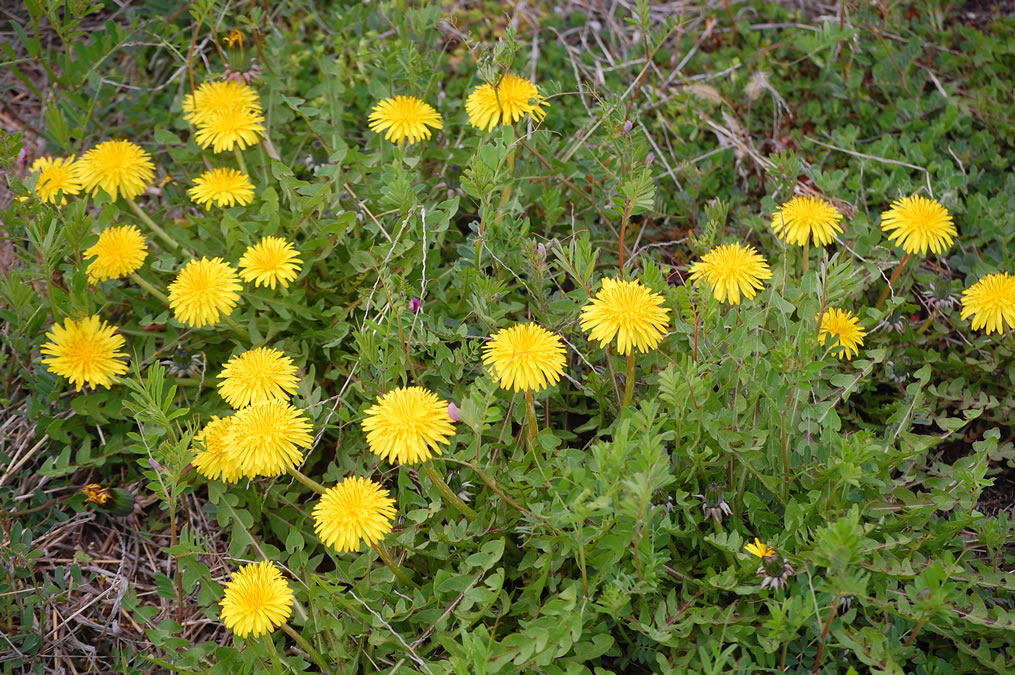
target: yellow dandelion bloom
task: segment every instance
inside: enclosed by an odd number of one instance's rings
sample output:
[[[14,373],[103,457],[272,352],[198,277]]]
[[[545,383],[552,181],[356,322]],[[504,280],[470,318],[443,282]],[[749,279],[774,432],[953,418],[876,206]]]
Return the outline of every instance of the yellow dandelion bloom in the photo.
[[[312,513],[315,524],[315,531],[324,544],[341,552],[359,551],[361,540],[372,546],[392,530],[392,521],[396,514],[395,503],[388,490],[372,480],[356,477],[349,477],[337,485],[328,489],[315,506]]]
[[[449,445],[449,439],[455,432],[453,423],[448,412],[448,404],[435,394],[420,387],[408,387],[391,390],[378,398],[377,402],[367,410],[362,425],[370,451],[392,463],[412,464],[430,459],[434,455],[442,455],[440,445]]]
[[[486,83],[482,84],[475,88],[466,101],[465,107],[471,125],[487,132],[499,125],[512,125],[528,113],[537,121],[542,121],[546,114],[545,107],[550,106],[542,97],[536,85],[524,78],[517,75],[508,73],[503,76],[496,86]]]
[[[180,322],[196,328],[217,323],[223,313],[228,315],[236,305],[242,286],[234,268],[219,258],[210,259],[203,257],[199,260],[193,259],[185,265],[174,281],[169,284],[169,304],[175,316]]]
[[[618,352],[623,355],[629,354],[635,348],[644,353],[657,348],[666,332],[669,309],[661,306],[665,300],[661,294],[652,292],[638,281],[627,281],[604,278],[601,291],[581,311],[580,327],[590,333],[590,339],[598,341],[603,348],[616,337]]]
[[[859,318],[849,311],[836,308],[829,308],[824,315],[819,315],[816,320],[820,319],[821,324],[818,338],[821,344],[825,344],[826,336],[834,339],[830,347],[835,350],[834,354],[840,359],[844,358],[848,360],[859,354],[859,347],[863,347],[863,339],[867,333],[860,325]]]
[[[98,384],[108,389],[116,380],[116,376],[127,373],[126,360],[129,356],[121,350],[125,342],[123,335],[115,333],[116,327],[109,325],[96,314],[76,321],[67,317],[63,325],[53,324],[51,331],[46,333],[47,342],[41,347],[41,353],[46,356],[42,361],[50,372],[68,379],[79,392],[85,383],[95,389]]]
[[[771,226],[777,237],[793,245],[803,246],[811,238],[815,245],[825,246],[832,241],[837,234],[841,234],[843,230],[839,223],[843,216],[839,210],[825,199],[803,196],[798,196],[783,204],[773,215]]]
[[[77,177],[85,191],[93,192],[99,187],[115,201],[119,193],[126,198],[132,199],[143,193],[154,178],[154,165],[148,153],[139,146],[127,140],[112,140],[101,143],[84,154],[76,165]]]
[[[502,388],[517,391],[538,391],[559,381],[566,363],[564,344],[560,338],[536,324],[520,324],[498,331],[483,348],[483,363],[489,366]]]
[[[298,465],[303,459],[302,449],[310,448],[313,441],[311,423],[305,413],[285,401],[273,399],[253,404],[238,411],[233,417],[234,421],[226,436],[225,443],[227,455],[240,466],[244,475],[250,478],[261,476],[277,476]]]
[[[733,305],[739,305],[742,295],[747,299],[752,299],[758,290],[763,287],[762,281],[771,278],[772,274],[766,260],[752,247],[735,243],[716,247],[690,267],[690,281],[695,282],[703,278],[709,283],[717,300]]]
[[[250,636],[255,638],[271,632],[289,618],[292,612],[294,595],[278,567],[270,561],[261,562],[243,565],[234,573],[231,581],[225,585],[224,598],[220,601],[222,622],[231,632],[242,638]]]
[[[242,110],[258,113],[262,111],[256,90],[246,84],[228,80],[203,82],[193,94],[185,96],[182,105],[184,119],[198,126],[211,121],[214,116],[224,111],[235,110]]]
[[[61,204],[67,204],[66,196],[79,194],[83,188],[77,174],[78,170],[74,155],[66,158],[43,157],[36,160],[30,168],[31,173],[39,173],[34,190],[40,199],[49,203],[55,203],[58,193],[63,193]]]
[[[392,98],[386,98],[377,103],[368,116],[370,130],[378,133],[385,132],[384,139],[398,144],[407,141],[411,144],[421,140],[429,140],[432,132],[429,127],[436,129],[444,129],[439,113],[431,106],[418,98],[409,96],[396,96]]]
[[[264,136],[263,115],[257,111],[240,108],[231,108],[216,113],[196,126],[195,140],[202,149],[211,146],[214,153],[233,150],[236,146],[241,150],[257,144]]]
[[[760,558],[764,558],[772,556],[776,553],[775,549],[761,542],[761,540],[756,537],[753,543],[749,543],[745,545],[745,550],[750,553]]]
[[[267,286],[274,289],[277,283],[284,288],[288,287],[289,283],[297,278],[302,268],[302,261],[293,244],[280,237],[268,237],[262,239],[256,244],[248,247],[240,259],[239,264],[243,281],[254,282],[256,287]]]
[[[219,393],[226,402],[236,410],[250,404],[273,399],[288,401],[298,388],[297,368],[292,359],[276,349],[260,347],[231,358],[217,377],[223,381],[218,384]]]
[[[141,231],[134,225],[110,227],[102,231],[96,243],[84,251],[84,260],[94,258],[87,268],[88,280],[93,283],[127,276],[140,268],[147,256],[147,246]]]
[[[952,217],[944,206],[932,199],[916,195],[893,201],[891,209],[882,214],[881,227],[893,243],[901,246],[906,253],[924,253],[928,250],[936,254],[943,252],[951,246],[957,233]]]
[[[206,210],[210,210],[213,202],[216,206],[246,205],[252,202],[254,194],[254,188],[246,174],[234,169],[226,168],[217,168],[203,173],[193,180],[194,186],[187,191],[191,198],[197,204],[205,206]]]
[[[1007,273],[996,273],[987,275],[968,289],[963,292],[961,318],[965,319],[973,315],[972,326],[973,331],[984,327],[987,334],[994,332],[1003,333],[1007,328],[1015,328],[1015,276]]]
[[[237,483],[243,475],[242,468],[233,456],[226,452],[225,442],[233,422],[233,417],[221,418],[217,416],[212,416],[212,420],[200,431],[195,435],[195,440],[199,442],[202,448],[195,448],[197,454],[191,463],[198,473],[210,480],[221,480],[227,483]]]

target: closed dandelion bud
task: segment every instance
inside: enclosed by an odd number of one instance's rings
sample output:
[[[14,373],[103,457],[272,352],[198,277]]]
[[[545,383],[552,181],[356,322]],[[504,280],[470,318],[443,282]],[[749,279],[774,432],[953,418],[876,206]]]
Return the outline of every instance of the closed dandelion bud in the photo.
[[[702,508],[705,518],[711,518],[720,524],[725,516],[732,514],[731,508],[726,501],[721,489],[723,487],[717,483],[711,482],[704,495],[695,495],[703,500]]]
[[[99,510],[118,516],[126,516],[133,512],[135,501],[134,495],[129,491],[123,488],[107,488],[97,484],[89,484],[82,489],[82,493],[85,494],[85,503],[93,503]]]

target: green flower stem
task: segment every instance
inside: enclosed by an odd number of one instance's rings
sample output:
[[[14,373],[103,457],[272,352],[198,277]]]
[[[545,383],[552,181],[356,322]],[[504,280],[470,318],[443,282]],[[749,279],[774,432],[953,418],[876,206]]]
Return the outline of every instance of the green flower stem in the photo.
[[[635,359],[633,347],[626,356],[626,376],[624,394],[621,409],[625,408],[631,403],[633,396],[633,392],[635,377]]]
[[[461,500],[450,488],[429,462],[423,462],[422,467],[440,493],[445,501],[447,502],[468,519],[471,521],[477,518],[478,514]]]
[[[249,336],[248,332],[243,329],[231,316],[227,315],[223,318],[223,322],[227,325],[242,338],[248,338]]]
[[[271,631],[269,631],[263,635],[263,640],[267,648],[270,655],[272,667],[272,671],[280,675],[283,671],[281,660],[274,644]]]
[[[183,247],[160,226],[155,223],[138,205],[133,199],[126,198],[127,204],[139,219],[159,238],[169,246],[171,251],[179,249],[189,257],[193,257],[192,253]]]
[[[1013,353],[1015,353],[1015,330],[1006,331],[1006,335],[1010,343],[1011,348]]]
[[[875,306],[878,310],[882,307],[887,298],[889,293],[905,267],[911,256],[910,253],[906,253],[894,271],[887,284],[880,295]]]
[[[320,669],[322,673],[331,671],[329,667],[321,655],[310,645],[308,641],[304,638],[293,628],[287,623],[282,623],[280,627],[286,634],[290,636]]]
[[[805,240],[803,246],[803,254],[802,273],[802,277],[806,276],[809,266],[809,250],[810,240],[809,236]]]
[[[377,541],[372,546],[375,551],[383,562],[399,581],[405,585],[412,587],[418,586],[408,575],[405,571],[401,569],[381,542]]]
[[[288,469],[289,474],[296,480],[315,492],[322,495],[326,493],[326,488],[322,485],[311,479],[294,467]]]
[[[130,278],[139,286],[167,306],[169,305],[169,301],[168,297],[135,272],[130,274]]]
[[[232,146],[241,172],[248,176],[249,174],[242,153],[237,145]]]
[[[916,331],[916,333],[921,335],[924,334],[931,325],[936,317],[938,313],[937,307],[933,307],[932,311],[928,317],[919,327]]]
[[[524,392],[525,400],[527,423],[526,421],[527,443],[530,449],[534,452],[538,433],[538,423],[536,415],[533,394],[529,389]]]

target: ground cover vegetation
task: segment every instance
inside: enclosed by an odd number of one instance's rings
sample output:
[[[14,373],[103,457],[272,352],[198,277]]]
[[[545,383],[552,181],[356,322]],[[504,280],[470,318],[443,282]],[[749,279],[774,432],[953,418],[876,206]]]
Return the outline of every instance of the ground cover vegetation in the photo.
[[[0,405],[0,631],[2,672],[422,672],[429,673],[1008,672],[1012,669],[1015,332],[1014,22],[983,3],[941,2],[462,3],[54,2],[31,0],[7,14],[3,58]]]

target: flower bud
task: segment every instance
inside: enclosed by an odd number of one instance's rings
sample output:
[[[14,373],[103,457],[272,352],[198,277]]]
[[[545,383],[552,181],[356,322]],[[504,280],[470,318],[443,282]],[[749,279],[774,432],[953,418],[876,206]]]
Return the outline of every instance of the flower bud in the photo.
[[[451,419],[456,422],[461,422],[460,410],[454,402],[448,402],[448,414]]]
[[[85,486],[81,492],[86,495],[85,502],[95,504],[99,510],[118,516],[126,516],[133,512],[135,501],[134,495],[129,491],[123,488],[106,488],[94,483]]]

